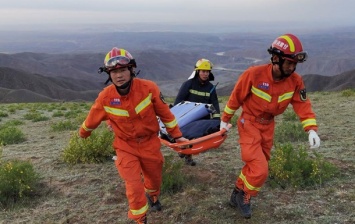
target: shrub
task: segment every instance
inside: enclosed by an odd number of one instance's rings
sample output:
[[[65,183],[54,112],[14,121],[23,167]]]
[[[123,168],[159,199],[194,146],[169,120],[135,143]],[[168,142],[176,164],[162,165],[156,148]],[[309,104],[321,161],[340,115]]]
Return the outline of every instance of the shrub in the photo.
[[[15,127],[11,126],[5,126],[0,128],[0,143],[1,141],[4,145],[9,144],[15,144],[23,142],[26,140],[21,130]]]
[[[72,110],[67,112],[64,114],[65,119],[66,118],[75,118],[82,112],[79,110]]]
[[[1,191],[0,198],[0,203],[5,207],[13,203],[16,203],[20,199],[27,197],[35,190],[39,180],[39,175],[35,172],[33,167],[31,163],[27,161],[23,161],[13,160],[15,161],[10,161],[0,164],[0,193]]]
[[[1,140],[0,139],[0,160],[2,157],[3,148],[2,150],[2,148],[3,144]],[[1,163],[1,159],[0,161],[0,165]]]
[[[288,109],[283,113],[282,118],[283,116],[283,121],[298,121],[298,118],[296,114],[293,110],[289,109]]]
[[[163,194],[164,193],[171,194],[177,192],[182,189],[186,182],[186,177],[183,173],[182,169],[183,165],[183,163],[180,159],[177,163],[175,159],[174,161],[175,156],[171,155],[167,156],[165,156],[165,161],[163,167],[163,179],[161,189]]]
[[[74,120],[73,122],[79,125],[81,125],[86,118],[87,117],[87,113],[82,112],[82,113],[77,114],[77,115]]]
[[[51,104],[48,103],[47,107],[47,111],[50,112],[51,112],[57,109],[57,107],[55,103],[51,103]]]
[[[18,104],[12,103],[14,104],[9,104],[7,108],[9,109],[7,110],[11,113],[14,113],[18,110],[23,110],[25,106],[25,104],[20,104],[16,103]]]
[[[41,116],[43,115],[36,117],[33,119],[31,120],[34,122],[44,121],[49,120],[49,117],[45,116]]]
[[[74,130],[78,129],[78,125],[74,123],[70,120],[66,120],[64,121],[60,121],[56,123],[51,124],[51,127],[52,131],[61,131],[70,130]]]
[[[92,132],[91,136],[85,139],[80,138],[76,132],[72,132],[68,146],[64,150],[62,154],[62,158],[65,162],[70,164],[85,163],[101,163],[111,158],[115,154],[112,145],[114,137],[113,133],[111,132],[106,128],[100,128]]]
[[[14,114],[16,112],[16,108],[9,106],[8,110],[9,112]]]
[[[354,96],[355,94],[355,89],[346,89],[345,91],[344,89],[341,93],[341,96],[345,97]]]
[[[61,111],[57,111],[53,113],[52,116],[53,117],[60,117],[64,116],[64,113]]]
[[[16,126],[24,124],[25,123],[21,120],[10,120],[6,122],[2,125],[5,126]]]
[[[0,117],[8,117],[8,114],[2,111],[0,111]]]
[[[318,154],[314,152],[315,156],[314,158],[310,158],[305,147],[300,146],[296,151],[290,143],[286,144],[276,145],[274,150],[272,151],[272,155],[271,159],[269,163],[269,170],[270,182],[272,186],[278,185],[284,188],[289,187],[298,188],[302,188],[310,186],[316,186],[321,185],[328,180],[337,173],[337,168],[333,165],[325,160]]]
[[[303,141],[307,140],[307,134],[304,130],[301,123],[299,122],[288,121],[284,121],[277,125],[275,129],[275,134],[274,141],[278,143],[294,142]]]
[[[49,120],[49,118],[40,114],[39,112],[30,112],[26,114],[25,113],[24,118],[27,120],[32,120],[34,122]]]
[[[239,116],[235,114],[231,119],[230,122],[232,125],[232,126],[236,126],[237,122],[237,121],[239,118]]]

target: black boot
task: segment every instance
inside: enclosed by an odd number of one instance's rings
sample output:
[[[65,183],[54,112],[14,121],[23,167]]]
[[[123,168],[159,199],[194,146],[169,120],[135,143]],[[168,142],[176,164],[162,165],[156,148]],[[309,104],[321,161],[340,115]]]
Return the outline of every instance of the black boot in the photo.
[[[231,195],[230,202],[231,205],[235,207],[239,207],[240,210],[244,218],[251,218],[251,208],[250,199],[251,199],[250,195],[246,193],[242,190],[238,189],[234,189]]]
[[[146,213],[145,215],[137,220],[136,221],[137,224],[147,224],[147,218]]]
[[[146,193],[146,198],[147,196],[149,207],[150,205],[150,210],[153,211],[161,211],[161,205],[159,201],[157,196],[148,196],[150,195]]]
[[[192,155],[185,155],[185,163],[186,165],[195,166],[196,164],[196,162],[192,159]]]
[[[181,153],[178,153],[179,157],[181,158],[185,158],[186,155]]]

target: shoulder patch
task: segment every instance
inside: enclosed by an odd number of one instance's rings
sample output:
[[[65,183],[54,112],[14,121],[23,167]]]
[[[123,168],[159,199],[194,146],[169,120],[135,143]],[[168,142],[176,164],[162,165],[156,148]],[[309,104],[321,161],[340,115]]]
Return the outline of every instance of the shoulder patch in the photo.
[[[165,104],[167,104],[162,93],[160,91],[160,97],[161,101]]]
[[[306,89],[302,89],[301,91],[300,89],[300,100],[302,101],[306,101],[307,99]]]

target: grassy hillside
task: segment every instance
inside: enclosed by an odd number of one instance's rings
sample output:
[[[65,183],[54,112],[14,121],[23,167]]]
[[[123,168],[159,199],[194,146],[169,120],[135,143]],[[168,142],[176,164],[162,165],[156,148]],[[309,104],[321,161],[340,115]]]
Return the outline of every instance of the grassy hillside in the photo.
[[[266,224],[283,223],[355,223],[355,217],[355,157],[354,144],[355,120],[353,116],[355,104],[355,93],[345,97],[342,92],[316,92],[309,94],[317,117],[321,147],[315,150],[340,169],[340,174],[324,185],[302,190],[273,188],[267,182],[258,197],[252,199],[253,217],[249,220],[243,219],[235,209],[229,206],[229,199],[235,179],[242,165],[235,127],[229,132],[229,136],[219,149],[211,150],[196,156],[197,167],[182,167],[190,181],[183,190],[173,195],[161,194],[162,212],[148,214],[149,223],[160,224],[180,223],[205,224],[262,223]],[[0,126],[12,120],[20,120],[25,122],[18,127],[23,131],[27,140],[22,143],[3,146],[3,160],[21,159],[31,161],[41,176],[42,191],[31,201],[19,207],[8,209],[0,208],[0,223],[133,223],[126,218],[128,208],[123,181],[119,177],[113,162],[109,161],[103,164],[82,164],[70,166],[60,159],[60,155],[69,142],[71,131],[55,131],[54,125],[66,120],[70,120],[80,126],[91,104],[91,103],[66,103],[0,104],[0,110],[4,115],[0,119]],[[24,118],[35,111],[49,119],[36,122]],[[175,152],[163,146],[162,150],[165,156],[173,155],[177,162],[182,162]],[[224,107],[226,98],[223,98],[220,106]],[[303,144],[309,143],[306,138]]]

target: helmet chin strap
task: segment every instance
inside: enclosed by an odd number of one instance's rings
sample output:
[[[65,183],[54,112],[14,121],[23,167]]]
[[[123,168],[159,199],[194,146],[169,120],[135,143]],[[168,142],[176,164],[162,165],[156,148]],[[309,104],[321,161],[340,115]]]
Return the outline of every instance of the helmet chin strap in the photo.
[[[132,80],[132,77],[129,81],[120,86],[115,85],[117,89],[121,89],[119,90],[125,89],[130,86],[130,84]]]
[[[287,78],[297,69],[295,69],[289,74],[285,74],[284,70],[283,69],[283,65],[285,61],[286,60],[281,57],[282,56],[277,55],[279,59],[278,62],[275,62],[273,61],[273,57],[271,57],[271,61],[273,65],[277,64],[279,67],[279,69],[281,73],[281,79],[286,78]]]
[[[129,68],[130,72],[130,77],[131,77],[129,81],[128,81],[122,85],[120,86],[116,86],[118,85],[114,84],[115,85],[117,90],[121,95],[125,95],[129,93],[131,85],[133,79],[136,75],[132,68]]]
[[[132,77],[129,81],[120,86],[118,86],[114,84],[119,94],[123,96],[128,94],[130,91],[131,84],[132,82]]]

